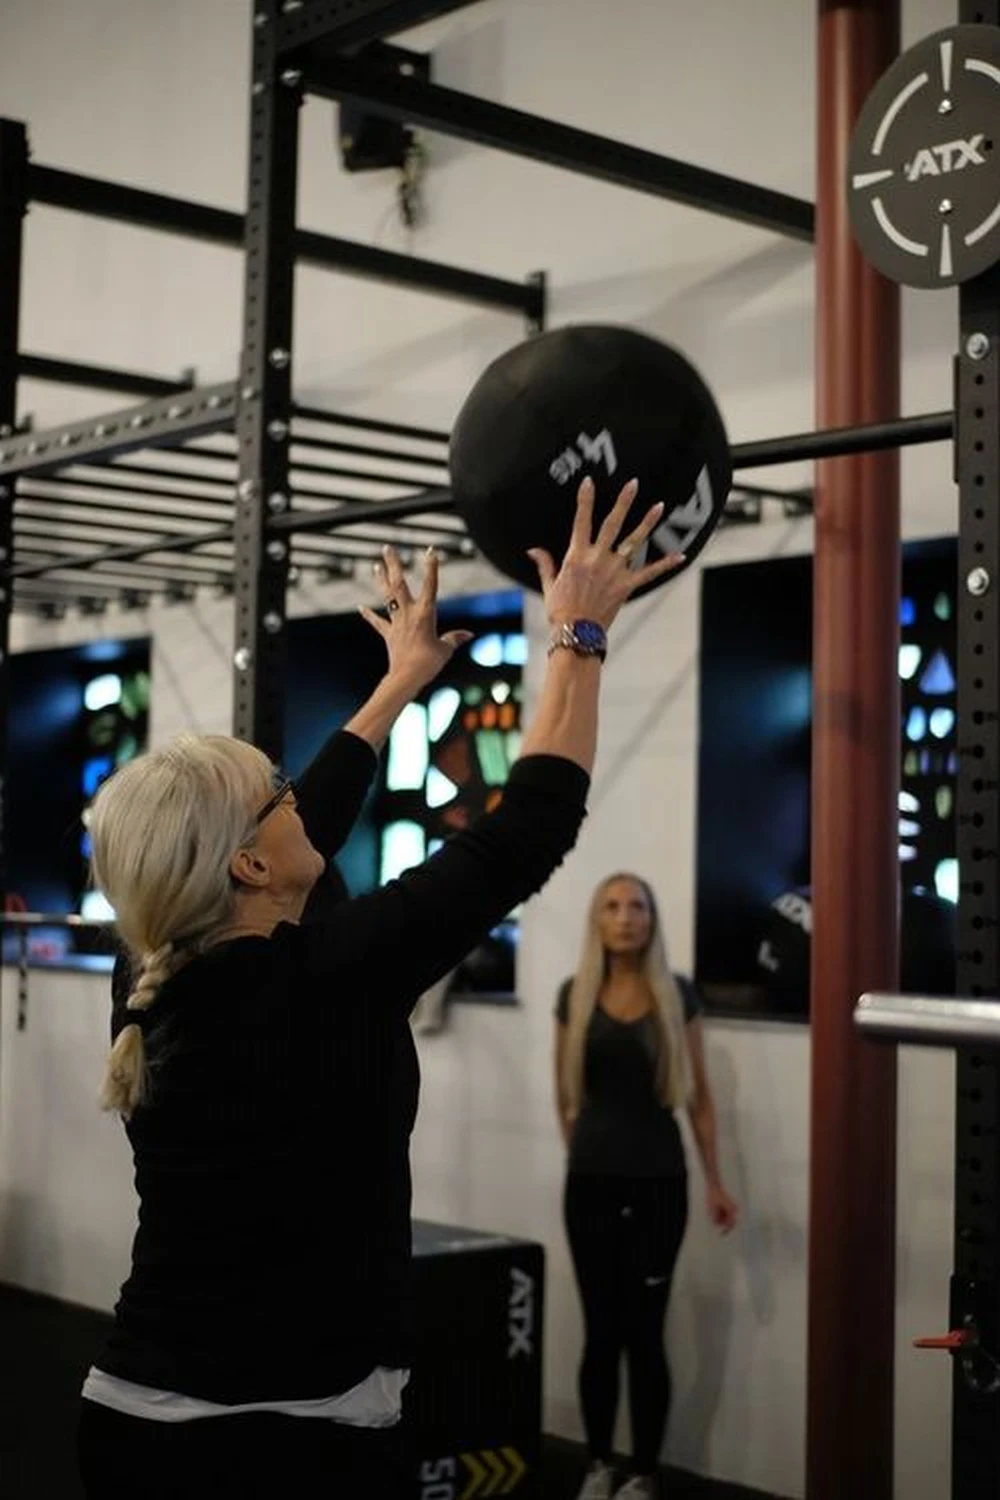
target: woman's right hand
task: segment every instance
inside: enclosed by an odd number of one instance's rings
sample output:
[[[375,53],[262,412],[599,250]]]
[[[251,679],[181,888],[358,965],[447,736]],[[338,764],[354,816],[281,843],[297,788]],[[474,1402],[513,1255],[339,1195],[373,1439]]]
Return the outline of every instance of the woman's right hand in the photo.
[[[588,477],[580,485],[572,535],[559,572],[549,552],[532,548],[528,553],[538,569],[548,618],[554,626],[583,619],[594,621],[607,630],[622,606],[635,591],[676,569],[685,558],[677,552],[640,568],[631,568],[631,559],[642,548],[663,515],[663,503],[653,506],[638,527],[616,547],[617,539],[637,494],[638,482],[634,480],[624,487],[594,538],[593,533],[594,484]]]

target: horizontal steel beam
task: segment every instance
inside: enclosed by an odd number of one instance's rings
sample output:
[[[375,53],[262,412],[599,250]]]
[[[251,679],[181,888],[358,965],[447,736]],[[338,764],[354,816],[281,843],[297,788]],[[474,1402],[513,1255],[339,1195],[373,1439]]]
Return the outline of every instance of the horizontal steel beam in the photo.
[[[448,490],[432,490],[398,500],[382,502],[361,501],[304,514],[296,511],[270,518],[269,530],[273,532],[335,530],[358,524],[380,526],[409,516],[454,509],[454,502]],[[230,525],[192,533],[175,533],[162,535],[141,544],[116,546],[81,555],[75,566],[84,569],[107,563],[129,562],[145,557],[173,552],[195,551],[202,546],[233,540],[234,528]],[[11,579],[40,577],[54,566],[65,568],[66,563],[54,564],[47,563],[16,564],[5,572]]]
[[[119,566],[109,563],[92,568],[68,554],[53,555],[49,550],[36,565],[45,569],[43,581],[46,586],[53,581],[68,582],[83,595],[91,593],[96,585],[102,585],[107,592],[116,593],[135,588],[145,589],[176,584],[195,588],[219,583],[229,576],[227,567],[220,567],[216,573],[175,568],[166,569],[163,565],[151,564],[144,560],[138,566],[133,562]],[[23,580],[15,580],[15,590],[20,587]],[[67,578],[55,579],[58,574],[71,576]]]
[[[232,510],[232,506],[220,501],[205,502],[216,509],[214,514],[202,515],[150,506],[138,508],[119,501],[38,494],[29,480],[18,488],[14,536],[23,537],[26,523],[44,523],[50,528],[80,526],[107,531],[129,531],[163,536],[162,524],[150,526],[146,522],[178,522],[188,534],[191,524],[214,522]],[[443,544],[461,539],[462,532],[427,520],[418,520],[408,523],[404,520],[394,524],[387,520],[378,531],[353,531],[353,540],[381,544],[394,533],[402,546],[429,545],[438,540]],[[333,496],[322,492],[296,491],[293,500],[309,497],[326,502],[336,498],[345,503],[356,503],[356,496]],[[316,550],[323,544],[321,538],[315,542],[301,543]],[[53,513],[58,509],[79,513],[68,515]],[[60,539],[65,533],[51,531],[54,540]],[[300,545],[297,536],[293,545]]]
[[[49,528],[35,529],[26,524],[15,538],[15,557],[14,574],[16,578],[17,558],[20,544],[43,548],[53,559],[59,557],[64,565],[79,565],[83,570],[102,566],[96,550],[98,542],[95,538],[73,534],[54,535]],[[219,555],[186,550],[182,558],[182,565],[189,570],[192,577],[209,576],[227,568],[231,559],[229,553]],[[145,549],[139,557],[127,559],[131,570],[151,567],[157,570],[175,568],[174,561],[160,556],[162,550],[155,542],[142,544]],[[131,539],[117,539],[104,552],[141,545]],[[107,561],[117,567],[119,559],[112,557]],[[209,545],[220,545],[217,540]]]
[[[954,416],[950,411],[934,414],[905,418],[890,422],[787,436],[735,445],[731,451],[733,469],[738,472],[755,467],[806,460],[816,460],[947,440],[954,436]]]
[[[47,576],[42,579],[26,579],[16,580],[16,593],[24,597],[37,597],[41,595],[52,595],[74,591],[80,592],[80,578],[63,579]],[[102,583],[99,588],[110,595],[120,593],[125,585],[110,583]],[[26,549],[32,558],[42,559],[45,554],[40,546]]]
[[[244,217],[239,213],[94,177],[36,164],[29,166],[28,195],[32,203],[149,229],[169,232],[206,242],[234,248],[242,248]]]
[[[155,524],[155,519],[146,513],[139,517],[70,515],[54,516],[48,506],[39,507],[37,503],[29,509],[19,505],[15,518],[15,537],[25,533],[30,522],[46,527],[45,534],[54,542],[65,541],[77,541],[85,543],[105,540],[104,534],[111,532],[132,534],[117,536],[114,543],[124,545],[145,535],[159,539],[164,535],[189,535],[192,523],[196,524],[203,518],[186,516],[163,516],[160,520],[180,523],[183,531],[165,533],[162,525]],[[97,533],[97,536],[80,534],[85,532]]]
[[[152,398],[185,392],[193,388],[191,381],[176,381],[58,358],[21,354],[18,359],[18,378],[82,388],[104,390],[137,397]]]
[[[222,487],[228,490],[231,499],[235,491],[235,468],[233,475],[201,474],[186,468],[129,461],[125,463],[114,461],[105,463],[92,459],[84,466],[89,474],[93,473],[120,476],[161,479],[173,484],[178,482]],[[44,482],[77,483],[76,479],[60,475]],[[185,450],[171,447],[168,451],[172,454],[184,453]],[[191,456],[197,456],[197,450],[191,450]],[[230,461],[235,466],[235,455]],[[157,452],[166,451],[161,446]]]
[[[400,253],[321,235],[312,231],[297,230],[294,241],[297,263],[381,281],[478,305],[519,313],[527,319],[536,318],[543,304],[544,290],[532,282],[513,282]]]
[[[0,912],[0,926],[14,927],[41,926],[57,928],[110,929],[116,925],[112,919],[86,919],[73,914],[47,914],[32,912]]]
[[[18,499],[27,498],[54,506],[75,505],[100,510],[118,511],[140,515],[176,516],[190,520],[199,520],[198,513],[174,512],[165,502],[180,502],[213,509],[213,515],[231,512],[233,508],[233,485],[227,485],[228,495],[200,495],[173,488],[145,486],[132,483],[118,484],[111,480],[99,480],[59,474],[55,476],[29,476],[20,482],[17,492]],[[153,505],[129,504],[115,496],[133,497],[137,500],[150,499],[161,503]],[[81,495],[54,494],[42,487],[58,486],[63,490],[88,492]]]
[[[184,438],[203,436],[231,426],[236,414],[237,392],[234,383],[203,387],[57,428],[21,434],[0,441],[0,477],[45,472],[92,458],[104,458]]]
[[[293,459],[289,462],[289,468],[292,473],[326,477],[332,480],[358,481],[392,487],[398,490],[400,486],[417,486],[428,483],[427,476],[388,474],[334,464],[318,464]]]
[[[108,181],[43,166],[29,166],[29,198],[36,203],[183,236],[236,249],[243,248],[245,219],[241,214]],[[515,282],[309,231],[298,230],[293,243],[297,263],[353,274],[482,305],[520,312],[527,318],[535,315],[545,291],[531,281]]]
[[[29,493],[27,486],[31,485],[34,498],[51,500],[53,504],[63,503],[64,496],[40,490],[41,486],[57,486],[64,490],[80,490],[94,493],[94,498],[84,497],[84,502],[100,508],[106,501],[98,496],[131,496],[141,499],[149,498],[158,501],[181,501],[193,504],[231,510],[234,502],[235,482],[219,480],[199,480],[198,483],[212,483],[223,488],[226,493],[204,495],[166,485],[160,486],[146,485],[131,481],[119,484],[112,478],[96,479],[60,472],[52,475],[31,475],[22,480],[18,490],[19,496]],[[125,473],[125,469],[116,469],[112,466],[97,465],[88,472],[98,472],[103,469],[112,474]],[[157,507],[138,507],[134,509],[153,510]]]
[[[336,47],[355,47],[413,27],[460,9],[468,8],[476,0],[284,0],[283,14],[278,23],[277,50],[281,53],[297,52],[318,38],[329,39]]]
[[[384,523],[426,513],[444,513],[455,510],[455,501],[448,489],[438,489],[387,501],[360,501],[322,510],[312,511],[293,510],[272,518],[269,528],[271,532],[303,532],[315,530],[331,531],[360,523]]]
[[[322,42],[311,49],[304,85],[310,92],[371,108],[374,113],[412,125],[418,125],[479,144],[733,219],[804,242],[812,242],[815,234],[815,209],[811,203],[690,164],[400,73],[390,74],[335,51],[336,43]]]
[[[158,555],[163,553],[192,551],[210,543],[232,540],[233,528],[229,526],[205,531],[196,534],[168,535],[159,540],[133,545],[107,548],[82,556],[76,566],[80,568],[87,568],[106,563],[134,561],[150,555]],[[38,577],[51,570],[51,564],[20,565],[16,564],[7,571],[7,576],[14,579],[22,577]]]
[[[860,998],[854,1013],[855,1026],[870,1039],[933,1047],[1000,1046],[1000,1002],[993,1000],[877,994],[865,994]]]
[[[445,444],[450,443],[450,434],[443,431],[387,422],[340,413],[336,413],[312,406],[298,404],[293,407],[293,416],[302,420],[319,423],[325,423],[392,436]]]
[[[414,454],[404,451],[347,442],[331,439],[305,436],[293,431],[290,440],[290,447],[336,454],[340,453],[358,457],[365,457],[423,468],[448,469],[448,454],[438,455]],[[296,466],[292,460],[292,467]]]

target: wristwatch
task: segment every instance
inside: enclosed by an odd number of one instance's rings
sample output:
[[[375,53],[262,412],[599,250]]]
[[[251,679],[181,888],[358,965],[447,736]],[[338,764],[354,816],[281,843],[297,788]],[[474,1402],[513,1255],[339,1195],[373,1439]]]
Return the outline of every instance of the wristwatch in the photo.
[[[564,623],[556,627],[549,639],[548,655],[561,648],[568,649],[582,656],[596,657],[603,662],[607,654],[607,633],[600,624],[589,620],[578,620]]]

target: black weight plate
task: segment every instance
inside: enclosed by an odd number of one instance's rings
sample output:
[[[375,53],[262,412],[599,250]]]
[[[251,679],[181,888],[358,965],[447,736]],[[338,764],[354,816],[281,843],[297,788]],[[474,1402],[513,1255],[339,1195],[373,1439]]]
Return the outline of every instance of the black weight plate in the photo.
[[[959,284],[983,273],[1000,260],[1000,29],[984,25],[963,25],[933,34],[902,55],[878,82],[859,115],[849,154],[847,187],[852,228],[868,260],[894,282],[926,289]]]

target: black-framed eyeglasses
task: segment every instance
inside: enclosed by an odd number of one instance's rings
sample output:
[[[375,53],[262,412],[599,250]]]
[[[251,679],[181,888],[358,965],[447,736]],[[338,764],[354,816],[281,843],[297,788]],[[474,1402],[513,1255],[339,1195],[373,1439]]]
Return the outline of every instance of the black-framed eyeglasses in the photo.
[[[259,827],[262,822],[270,815],[287,796],[295,793],[295,786],[292,779],[282,779],[271,796],[255,814],[255,825]]]

